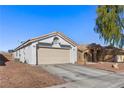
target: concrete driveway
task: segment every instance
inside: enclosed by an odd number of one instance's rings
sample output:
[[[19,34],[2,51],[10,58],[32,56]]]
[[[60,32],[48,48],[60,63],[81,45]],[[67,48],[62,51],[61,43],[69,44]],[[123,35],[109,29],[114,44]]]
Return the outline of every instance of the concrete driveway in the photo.
[[[124,73],[115,73],[107,71],[91,68],[87,67],[74,64],[58,64],[56,65],[40,65],[42,68],[46,70],[52,74],[59,76],[61,78],[62,78],[68,82],[66,83],[61,85],[53,86],[51,87],[58,88],[56,87],[63,88],[82,88],[84,87],[89,88],[94,87],[98,88],[99,87],[104,88],[115,87],[119,88],[117,87],[124,87]]]

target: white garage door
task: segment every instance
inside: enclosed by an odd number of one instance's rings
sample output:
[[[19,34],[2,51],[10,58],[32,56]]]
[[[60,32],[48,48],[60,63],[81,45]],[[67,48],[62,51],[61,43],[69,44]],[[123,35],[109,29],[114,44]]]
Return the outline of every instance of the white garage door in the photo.
[[[69,63],[70,61],[70,50],[65,49],[61,49],[49,48],[39,48],[38,51],[38,64],[56,64]]]

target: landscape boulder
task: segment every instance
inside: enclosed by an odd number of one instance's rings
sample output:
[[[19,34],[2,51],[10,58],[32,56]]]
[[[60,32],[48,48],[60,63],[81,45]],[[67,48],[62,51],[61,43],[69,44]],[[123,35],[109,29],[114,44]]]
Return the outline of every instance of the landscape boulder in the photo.
[[[116,64],[112,64],[112,67],[115,69],[119,69],[118,63],[114,63]]]

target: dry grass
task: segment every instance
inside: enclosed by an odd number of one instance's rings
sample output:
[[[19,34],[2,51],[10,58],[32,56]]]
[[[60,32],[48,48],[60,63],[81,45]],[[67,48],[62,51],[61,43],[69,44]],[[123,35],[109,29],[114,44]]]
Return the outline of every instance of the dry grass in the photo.
[[[25,64],[14,62],[10,62],[10,61],[6,63],[6,66],[0,66],[0,87],[9,88],[7,87],[16,88],[35,88],[46,87],[54,85],[61,84],[65,82],[64,80],[59,78],[56,76],[52,75],[45,71],[41,68],[36,66],[32,66],[27,64]]]

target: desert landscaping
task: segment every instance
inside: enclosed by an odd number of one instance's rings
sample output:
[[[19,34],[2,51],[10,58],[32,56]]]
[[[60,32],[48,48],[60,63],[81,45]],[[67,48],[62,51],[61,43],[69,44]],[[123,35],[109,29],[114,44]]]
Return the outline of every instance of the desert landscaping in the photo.
[[[34,66],[30,65],[17,62],[13,61],[7,61],[5,64],[5,66],[0,66],[0,87],[3,88],[1,87],[6,88],[30,88],[34,87],[32,88],[46,87],[54,85],[61,84],[65,82],[64,80],[59,78],[59,77],[52,75],[46,71],[41,68],[37,66]]]
[[[88,62],[85,64],[63,64],[45,65],[32,65],[24,63],[22,63],[19,61],[13,59],[11,54],[7,53],[4,53],[0,58],[2,60],[4,60],[5,64],[0,66],[0,88],[35,88],[54,87],[94,87],[121,87],[120,83],[118,84],[119,79],[120,80],[124,80],[122,79],[123,75],[123,73],[122,76],[119,76],[119,72],[120,74],[121,75],[124,71],[124,63],[103,62],[94,63],[92,62]],[[105,83],[105,85],[103,84],[100,85],[102,86],[99,86],[98,82]],[[113,83],[113,79],[114,80],[118,78],[118,81],[116,82]],[[115,84],[112,86],[110,86],[111,84],[111,83]],[[94,84],[92,86],[91,82]],[[85,83],[86,81],[87,83],[87,84]],[[93,83],[94,82],[95,80],[95,83]],[[104,74],[104,78],[103,76]],[[112,74],[112,78],[111,76]],[[95,75],[95,79],[94,77]],[[109,80],[108,78],[109,76]],[[122,81],[121,83],[123,83]],[[2,58],[3,57],[5,58]]]
[[[97,63],[90,63],[84,64],[84,66],[98,69],[109,71],[117,73],[121,73],[122,72],[123,74],[124,70],[124,63],[120,63],[106,62],[101,62]]]

